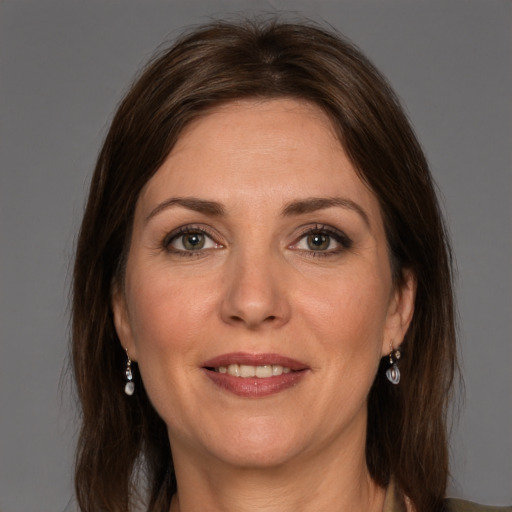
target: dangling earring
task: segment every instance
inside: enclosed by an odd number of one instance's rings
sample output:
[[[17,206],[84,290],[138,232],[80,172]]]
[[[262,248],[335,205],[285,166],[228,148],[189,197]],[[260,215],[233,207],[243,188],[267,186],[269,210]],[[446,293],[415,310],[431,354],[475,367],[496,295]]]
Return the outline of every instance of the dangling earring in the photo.
[[[125,393],[129,396],[133,395],[135,388],[133,380],[133,376],[131,366],[131,361],[127,349],[125,349],[127,357],[127,363],[126,367],[125,374],[127,381],[124,389]]]
[[[401,355],[400,351],[398,349],[394,349],[392,344],[390,344],[391,351],[389,355],[389,361],[390,367],[386,372],[386,376],[388,380],[392,383],[396,385],[400,382],[400,371],[397,365],[397,361],[400,359]]]

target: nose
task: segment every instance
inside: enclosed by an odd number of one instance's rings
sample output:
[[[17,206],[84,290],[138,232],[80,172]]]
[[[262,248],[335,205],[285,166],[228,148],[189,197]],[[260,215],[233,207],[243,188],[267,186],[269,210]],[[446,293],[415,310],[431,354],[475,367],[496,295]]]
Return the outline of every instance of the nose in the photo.
[[[252,330],[268,327],[278,327],[287,323],[291,313],[285,274],[282,269],[278,257],[258,251],[252,254],[245,253],[233,256],[225,281],[225,290],[221,306],[221,315],[224,322],[245,327]]]

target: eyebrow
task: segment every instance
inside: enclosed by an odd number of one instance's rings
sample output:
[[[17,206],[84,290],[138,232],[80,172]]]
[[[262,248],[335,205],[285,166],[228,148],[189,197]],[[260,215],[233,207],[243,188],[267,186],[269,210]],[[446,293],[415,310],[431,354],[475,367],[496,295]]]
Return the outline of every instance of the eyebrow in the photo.
[[[292,216],[310,213],[333,207],[342,207],[356,212],[363,220],[368,227],[370,226],[369,216],[359,204],[349,199],[338,197],[326,198],[316,197],[293,201],[287,204],[283,210],[282,215],[285,216]]]
[[[225,215],[225,209],[220,203],[193,197],[177,197],[175,198],[170,198],[158,204],[149,214],[145,219],[145,223],[149,222],[152,218],[164,210],[165,210],[174,206],[180,206],[187,209],[207,215],[219,217]]]
[[[360,205],[353,201],[345,198],[336,197],[330,198],[314,197],[290,202],[282,209],[282,215],[287,217],[296,215],[300,215],[334,207],[342,207],[356,212],[370,228],[370,223],[368,215]],[[145,219],[145,223],[161,212],[174,206],[178,206],[207,215],[218,217],[225,216],[225,209],[222,204],[214,201],[206,200],[194,197],[177,197],[167,199],[156,206]]]

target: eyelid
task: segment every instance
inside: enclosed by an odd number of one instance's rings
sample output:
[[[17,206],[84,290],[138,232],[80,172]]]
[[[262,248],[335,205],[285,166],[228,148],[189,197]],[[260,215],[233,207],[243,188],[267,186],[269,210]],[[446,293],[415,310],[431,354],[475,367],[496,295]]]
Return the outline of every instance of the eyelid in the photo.
[[[205,250],[209,250],[209,248],[205,249],[199,249],[197,252],[193,251],[187,251],[174,248],[171,248],[171,244],[174,239],[187,234],[200,233],[211,239],[216,244],[216,248],[222,248],[225,246],[218,241],[219,235],[213,230],[207,226],[195,224],[189,224],[178,227],[167,233],[163,238],[161,244],[162,247],[165,251],[170,252],[183,254],[185,253],[189,254],[198,253]]]
[[[288,247],[306,253],[314,253],[315,256],[327,256],[339,253],[352,247],[353,241],[341,230],[329,225],[316,223],[312,225],[303,226],[295,238],[295,241]],[[180,226],[165,234],[161,242],[162,249],[170,253],[185,255],[198,255],[213,248],[199,249],[196,251],[188,251],[171,247],[171,243],[177,238],[183,235],[194,233],[200,233],[207,237],[214,242],[217,248],[224,248],[224,244],[218,241],[221,237],[217,232],[208,226],[200,224],[188,224]],[[322,234],[333,238],[339,245],[339,247],[322,251],[315,251],[296,247],[303,238],[313,234]]]
[[[341,230],[332,226],[323,224],[316,224],[303,227],[295,239],[295,240],[289,247],[306,252],[315,253],[315,255],[324,255],[326,256],[341,252],[352,247],[353,243],[352,239]],[[296,247],[303,238],[313,234],[323,234],[331,237],[342,247],[340,248],[323,251],[316,251],[303,249],[299,249]]]

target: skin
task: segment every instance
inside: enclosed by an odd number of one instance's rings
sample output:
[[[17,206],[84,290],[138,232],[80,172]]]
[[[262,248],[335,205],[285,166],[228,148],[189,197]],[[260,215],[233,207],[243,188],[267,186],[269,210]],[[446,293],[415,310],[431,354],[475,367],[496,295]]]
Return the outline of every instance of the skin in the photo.
[[[382,510],[384,491],[371,480],[365,462],[366,400],[381,358],[401,344],[414,310],[415,277],[406,272],[400,289],[393,284],[383,223],[377,199],[357,175],[326,116],[317,107],[291,99],[263,101],[239,101],[214,109],[188,126],[162,166],[144,188],[137,203],[124,283],[114,289],[113,308],[117,333],[132,360],[137,361],[148,396],[167,425],[179,488],[170,511],[267,511]],[[308,368],[296,386],[261,398],[241,397],[215,385],[205,374],[204,361],[231,352],[276,353],[303,362]],[[305,212],[282,212],[291,202],[334,197],[352,202]],[[164,205],[167,200],[178,197],[214,201],[222,205],[224,215],[195,211],[180,204]],[[185,250],[183,234],[172,235],[184,225],[201,237],[206,230],[203,249]],[[307,231],[326,236],[327,250],[318,250]]]

